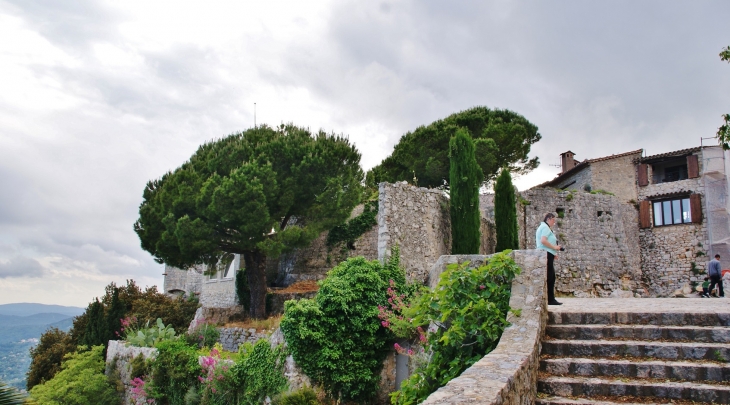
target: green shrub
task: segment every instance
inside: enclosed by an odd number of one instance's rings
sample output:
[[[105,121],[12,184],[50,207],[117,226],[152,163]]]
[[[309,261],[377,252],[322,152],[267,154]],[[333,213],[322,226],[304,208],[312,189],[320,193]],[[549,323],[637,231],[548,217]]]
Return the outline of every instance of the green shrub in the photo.
[[[405,285],[405,275],[398,265],[399,261],[398,250],[394,249],[391,260],[385,265],[377,261],[366,261],[363,257],[351,258],[332,269],[321,283],[317,296],[313,299],[286,302],[284,315],[280,325],[295,361],[314,382],[324,388],[326,395],[346,401],[365,401],[371,398],[377,390],[383,361],[390,347],[392,334],[380,324],[378,306],[387,305],[386,289],[391,278],[399,286]]]
[[[244,309],[247,313],[250,309],[250,289],[248,285],[247,277],[245,273],[245,269],[241,269],[236,272],[235,285],[236,289],[236,293],[239,305],[243,306]]]
[[[319,405],[319,403],[316,392],[310,387],[306,387],[290,393],[283,394],[273,399],[272,405]]]
[[[47,330],[41,335],[38,345],[30,349],[31,363],[27,375],[27,389],[30,390],[35,386],[51,379],[61,370],[61,366],[64,356],[75,351],[77,346],[72,343],[71,335],[54,327]]]
[[[88,351],[80,351],[72,354],[65,359],[62,365],[62,370],[49,381],[35,386],[30,392],[31,397],[40,405],[56,405],[60,404],[77,405],[115,405],[121,402],[119,397],[113,386],[104,374],[105,362],[103,356],[104,346],[98,345]],[[82,346],[82,350],[86,348]]]
[[[421,402],[431,393],[462,373],[466,369],[495,348],[504,329],[507,325],[506,316],[509,306],[511,281],[520,270],[508,254],[510,250],[492,255],[487,264],[476,269],[468,267],[468,263],[449,265],[442,275],[436,288],[416,298],[406,315],[412,318],[415,325],[422,326],[432,324],[437,326],[437,330],[428,334],[424,349],[431,352],[430,362],[417,368],[415,372],[401,384],[401,390],[391,394],[393,404],[401,405],[414,404]]]
[[[513,185],[510,173],[507,169],[503,169],[497,179],[495,186],[494,207],[496,235],[496,251],[499,252],[508,249],[519,249],[519,240],[516,207],[515,188]]]
[[[150,368],[151,374],[151,396],[165,404],[174,405],[183,405],[185,395],[191,386],[196,386],[198,378],[201,374],[201,368],[199,364],[197,347],[186,344],[183,340],[168,340],[160,343],[156,346],[158,353]]]
[[[192,345],[195,345],[201,348],[211,348],[220,340],[220,332],[215,325],[205,322],[197,325],[193,331],[184,335],[187,342]]]

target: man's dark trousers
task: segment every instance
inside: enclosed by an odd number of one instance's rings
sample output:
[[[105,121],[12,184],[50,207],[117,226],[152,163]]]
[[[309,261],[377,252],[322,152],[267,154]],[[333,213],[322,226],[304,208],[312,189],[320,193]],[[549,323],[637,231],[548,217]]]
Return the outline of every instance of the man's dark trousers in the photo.
[[[709,290],[711,293],[717,283],[718,286],[719,294],[720,297],[724,297],[723,282],[721,276],[717,275],[713,275],[711,276],[710,277],[710,283]]]

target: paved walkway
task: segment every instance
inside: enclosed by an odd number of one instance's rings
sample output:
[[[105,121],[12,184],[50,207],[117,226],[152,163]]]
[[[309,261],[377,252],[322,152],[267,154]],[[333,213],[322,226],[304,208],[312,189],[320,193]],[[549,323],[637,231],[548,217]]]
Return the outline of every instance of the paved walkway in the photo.
[[[557,298],[564,305],[556,306],[547,306],[550,313],[584,313],[588,312],[595,313],[686,313],[690,314],[707,313],[725,313],[730,314],[730,298],[723,298]]]

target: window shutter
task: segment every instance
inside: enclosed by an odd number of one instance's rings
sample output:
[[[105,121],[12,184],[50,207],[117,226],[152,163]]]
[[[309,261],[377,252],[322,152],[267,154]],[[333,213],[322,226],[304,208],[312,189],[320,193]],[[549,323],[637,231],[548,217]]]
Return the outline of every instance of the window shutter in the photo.
[[[650,209],[651,203],[647,200],[642,200],[639,205],[639,222],[640,228],[651,228],[651,218]]]
[[[691,194],[690,197],[690,211],[691,209],[692,222],[700,224],[702,223],[702,212],[701,199],[700,194]]]
[[[699,177],[699,172],[698,159],[697,155],[689,155],[691,156],[687,156],[688,176],[690,178],[695,178]]]
[[[638,185],[642,187],[648,185],[648,169],[647,164],[639,164],[638,167]]]

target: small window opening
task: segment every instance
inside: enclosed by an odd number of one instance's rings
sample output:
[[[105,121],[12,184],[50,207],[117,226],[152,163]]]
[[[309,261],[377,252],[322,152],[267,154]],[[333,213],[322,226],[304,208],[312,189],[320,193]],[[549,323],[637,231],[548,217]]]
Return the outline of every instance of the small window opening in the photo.
[[[564,218],[565,214],[565,212],[563,208],[557,208],[556,210],[558,219],[559,218]]]

